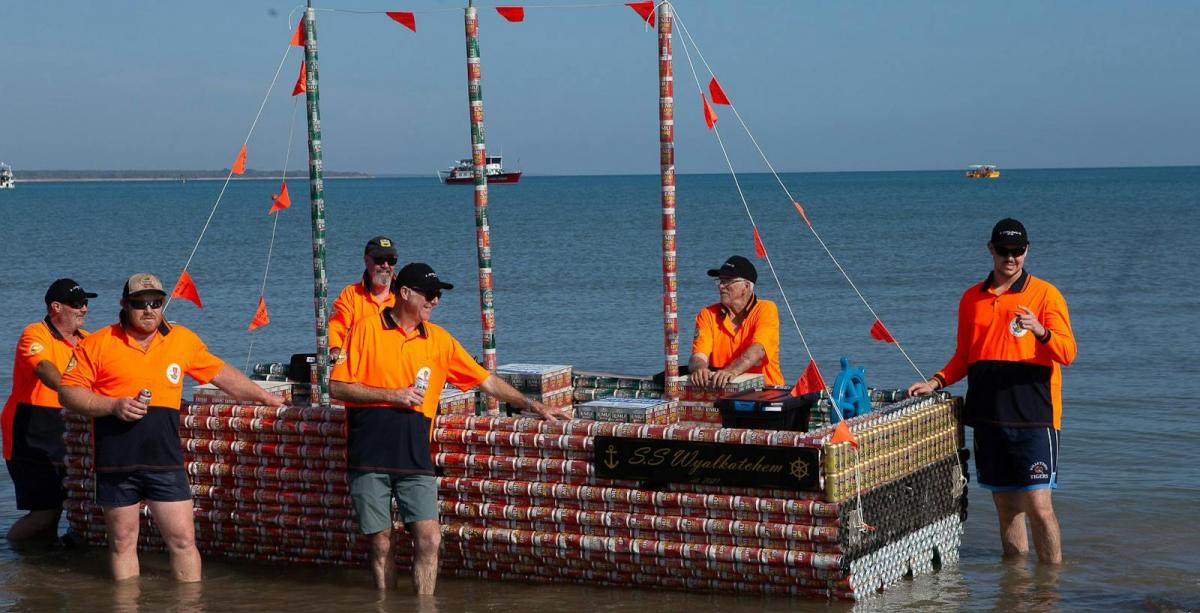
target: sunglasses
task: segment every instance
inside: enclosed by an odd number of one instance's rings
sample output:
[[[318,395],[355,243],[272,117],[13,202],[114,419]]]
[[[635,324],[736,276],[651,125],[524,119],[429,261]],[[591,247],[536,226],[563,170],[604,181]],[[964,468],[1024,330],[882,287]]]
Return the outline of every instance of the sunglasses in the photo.
[[[162,307],[164,303],[163,299],[142,300],[136,299],[128,299],[128,303],[131,308],[135,310],[142,310],[148,308],[156,310]]]
[[[747,281],[746,279],[738,278],[717,278],[715,281],[719,287],[728,286],[738,283],[738,282]]]
[[[377,265],[381,265],[386,264],[390,266],[395,266],[398,261],[398,258],[394,256],[385,256],[373,258],[374,263]]]
[[[442,295],[442,289],[425,289],[409,287],[410,290],[423,296],[426,300],[431,302],[436,299],[439,299]]]
[[[81,309],[88,306],[88,299],[85,298],[80,300],[63,302],[66,305],[74,309]]]
[[[1000,247],[996,246],[994,249],[996,254],[1000,257],[1018,257],[1023,256],[1026,252],[1028,246]]]

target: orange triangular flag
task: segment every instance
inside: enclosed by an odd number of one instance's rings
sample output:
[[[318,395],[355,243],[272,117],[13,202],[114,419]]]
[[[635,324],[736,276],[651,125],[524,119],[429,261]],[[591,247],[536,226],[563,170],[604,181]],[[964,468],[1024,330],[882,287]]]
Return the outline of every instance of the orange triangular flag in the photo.
[[[305,46],[306,32],[304,22],[304,18],[301,18],[290,42],[290,46]]]
[[[755,247],[755,253],[758,258],[766,258],[766,251],[758,230],[756,226],[753,228],[753,232]]]
[[[247,145],[243,144],[239,151],[239,152],[231,169],[231,174],[242,175],[245,171],[245,163],[247,152]]]
[[[301,62],[299,76],[292,92],[292,97],[307,91],[306,74],[306,62]]]
[[[509,22],[522,22],[525,16],[524,7],[520,6],[498,6],[496,8],[497,12]]]
[[[730,103],[726,95],[714,76],[710,81],[709,86],[709,90],[712,97],[712,102],[715,104],[729,105]]]
[[[834,444],[848,442],[856,449],[860,446],[850,430],[845,419],[841,419],[835,429],[829,443]]]
[[[703,93],[702,94],[702,99],[704,115],[706,124],[709,129],[713,129],[718,118],[715,112],[710,105]]]
[[[870,331],[870,335],[877,340],[889,343],[895,343],[895,340],[880,320],[876,319],[872,325]]]
[[[184,270],[181,274],[170,296],[186,299],[194,303],[197,307],[202,309],[203,307],[198,291],[188,271]]]
[[[264,297],[260,295],[260,300],[254,316],[248,326],[248,332],[269,324],[270,320]]]
[[[814,360],[811,359],[802,375],[800,376],[795,385],[789,393],[793,396],[799,396],[810,393],[824,390],[826,387],[825,383]]]
[[[415,17],[413,12],[394,12],[386,12],[387,16],[411,30],[416,33]]]
[[[655,27],[654,2],[650,1],[646,1],[642,2],[636,2],[626,3],[626,6],[628,6],[632,9],[651,27]]]
[[[274,213],[279,210],[289,208],[291,204],[289,193],[286,184],[286,179],[281,184],[280,193],[272,195],[272,206],[268,213],[269,215]]]
[[[804,210],[800,204],[794,201],[793,204],[795,208],[801,216],[805,223],[811,228],[811,223],[807,217]]]

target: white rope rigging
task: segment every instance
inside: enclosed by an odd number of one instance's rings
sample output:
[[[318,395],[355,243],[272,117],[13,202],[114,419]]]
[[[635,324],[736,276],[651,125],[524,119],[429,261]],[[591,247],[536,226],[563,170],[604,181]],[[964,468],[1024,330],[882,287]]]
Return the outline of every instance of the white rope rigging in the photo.
[[[811,222],[805,219],[807,227],[842,276],[846,281],[875,320],[882,321],[876,311],[845,270]],[[791,193],[768,158],[730,98],[728,105],[732,111],[757,151],[791,203],[799,202]],[[679,24],[684,35],[691,44],[711,78],[715,78],[715,74],[692,37],[686,26],[678,16],[678,12],[676,8],[676,20]],[[893,342],[904,358],[923,380],[928,379],[921,370],[910,357],[893,333]],[[703,95],[703,90],[696,76],[697,85]]]
[[[863,507],[861,497],[862,488],[860,476],[860,464],[857,443],[851,445],[852,453],[852,463],[854,476],[855,490],[855,499],[856,507],[851,513],[851,527],[864,532],[868,529],[862,514]],[[761,240],[761,236],[757,233],[757,226],[738,179],[718,128],[714,122],[712,130],[720,147],[723,156],[735,183],[744,208],[758,239]],[[777,273],[770,258],[770,253],[764,248],[764,258],[767,262],[771,274],[774,279],[798,334],[810,359],[815,363],[815,359],[805,339]],[[684,33],[686,40],[681,39],[682,45],[698,91],[704,97],[704,90],[694,66],[691,56],[689,49],[688,51],[689,43],[696,50],[697,54],[703,62],[703,57],[700,53],[699,49],[676,10],[675,13],[675,22],[679,24],[681,29]],[[839,422],[846,423],[844,414],[839,405],[836,396],[830,387],[826,386],[827,394],[829,398],[831,407],[837,416]],[[782,186],[783,184],[778,175],[768,161],[768,166]],[[749,129],[738,115],[739,121],[747,134],[750,135]],[[842,270],[842,274],[849,280],[849,278],[839,264],[838,269]],[[794,201],[784,185],[784,190],[788,195],[790,200]],[[766,156],[759,147],[760,154],[766,161]],[[865,298],[859,292],[859,296],[866,305]],[[709,71],[711,76],[712,72],[705,61],[705,66]],[[832,253],[826,248],[826,251],[832,259]],[[732,101],[728,105],[733,108]],[[752,134],[750,140],[754,140]],[[873,309],[871,314],[875,315]],[[754,141],[757,149],[757,142]],[[870,309],[870,304],[866,306]],[[824,248],[823,240],[821,243]],[[815,236],[817,233],[813,230]]]
[[[812,352],[805,338],[786,293],[771,260],[770,253],[764,249],[764,258],[779,291],[788,313],[799,336],[806,353],[810,359],[814,359]],[[734,168],[717,126],[714,123],[713,130],[745,211],[754,231],[758,236],[758,228],[741,186],[740,181]],[[690,68],[697,85],[698,91],[703,94],[691,55],[686,41],[681,41]],[[678,13],[675,19],[678,23]]]
[[[215,215],[233,175],[232,165],[215,202],[195,244],[184,265],[181,275],[187,271]],[[285,49],[271,82],[242,144],[243,147],[247,146],[265,106],[276,83],[286,60],[291,47],[290,42]],[[166,303],[163,308],[164,315],[172,300],[172,296],[168,295]]]

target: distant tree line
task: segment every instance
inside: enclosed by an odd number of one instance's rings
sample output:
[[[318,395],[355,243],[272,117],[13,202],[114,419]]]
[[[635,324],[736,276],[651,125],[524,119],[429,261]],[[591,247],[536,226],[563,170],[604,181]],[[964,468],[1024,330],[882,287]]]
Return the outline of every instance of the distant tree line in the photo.
[[[22,170],[17,173],[20,180],[31,180],[108,179],[153,179],[158,180],[181,179],[223,179],[229,175],[229,168],[219,170]],[[283,176],[283,170],[261,170],[247,169],[244,174],[234,178],[267,178]],[[323,176],[332,178],[341,177],[370,177],[370,174],[354,171],[344,172],[343,171],[323,171]],[[305,168],[286,172],[288,177],[307,177],[309,171]]]

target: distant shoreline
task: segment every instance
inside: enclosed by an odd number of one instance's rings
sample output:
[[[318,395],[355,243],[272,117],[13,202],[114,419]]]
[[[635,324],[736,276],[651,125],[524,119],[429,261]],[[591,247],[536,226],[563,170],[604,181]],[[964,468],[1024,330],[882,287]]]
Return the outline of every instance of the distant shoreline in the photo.
[[[183,178],[151,177],[56,177],[48,178],[38,177],[39,178],[15,179],[16,184],[51,183],[113,182],[171,182],[182,183],[194,181],[224,181],[226,177],[187,177]],[[370,179],[379,178],[372,175],[359,175],[323,175],[323,180],[361,179]],[[232,177],[232,181],[284,180],[284,176],[265,175],[250,177]],[[308,180],[307,174],[287,175],[294,179]]]

